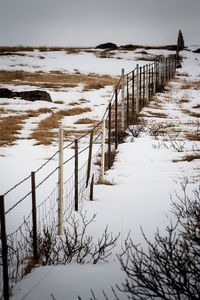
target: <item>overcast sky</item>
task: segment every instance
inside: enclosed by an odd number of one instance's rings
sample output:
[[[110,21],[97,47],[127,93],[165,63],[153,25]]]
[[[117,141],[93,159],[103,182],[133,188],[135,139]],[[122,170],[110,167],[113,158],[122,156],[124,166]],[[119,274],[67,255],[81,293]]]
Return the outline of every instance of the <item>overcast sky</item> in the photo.
[[[200,0],[0,0],[0,45],[61,46],[94,46],[101,43],[110,41],[119,44],[150,44],[154,45],[161,44],[171,44],[176,43],[178,31],[181,28],[186,44],[200,44]]]

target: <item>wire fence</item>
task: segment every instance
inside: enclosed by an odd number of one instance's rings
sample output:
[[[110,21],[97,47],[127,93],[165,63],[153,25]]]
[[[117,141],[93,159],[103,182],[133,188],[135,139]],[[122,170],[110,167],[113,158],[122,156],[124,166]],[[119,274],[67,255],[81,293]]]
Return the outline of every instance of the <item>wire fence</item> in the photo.
[[[83,198],[88,197],[88,199],[93,200],[93,184],[99,181],[104,183],[104,174],[106,170],[111,168],[115,155],[119,143],[123,141],[127,127],[132,124],[136,124],[140,112],[143,106],[148,103],[150,99],[154,94],[162,89],[165,85],[175,74],[176,66],[176,62],[174,58],[168,58],[159,60],[141,67],[138,66],[126,75],[122,69],[122,75],[116,86],[102,119],[96,126],[81,137],[70,143],[62,146],[62,149],[57,151],[44,163],[35,171],[12,187],[0,197],[1,232],[0,247],[0,299],[9,299],[9,295],[11,288],[27,274],[36,263],[40,263],[40,255],[38,247],[39,241],[51,225],[57,232],[60,225],[60,191],[62,191],[62,219],[64,223],[69,217],[73,211],[81,209]],[[10,215],[20,218],[21,214],[19,208],[22,204],[30,210],[28,216],[21,221],[21,225],[15,230],[7,235],[6,221]],[[22,192],[17,200],[15,192],[15,202],[10,204],[5,212],[4,203],[11,194],[21,188]],[[61,171],[62,167],[66,173],[65,180],[60,182],[56,175]],[[57,163],[61,151],[66,154],[61,166]],[[41,180],[35,185],[35,179],[38,176]],[[46,196],[50,186],[52,191]],[[42,189],[46,183],[45,192]],[[67,155],[70,149],[70,156]],[[84,137],[84,143],[81,142]],[[51,169],[48,166],[52,164]],[[48,173],[46,169],[48,167]]]

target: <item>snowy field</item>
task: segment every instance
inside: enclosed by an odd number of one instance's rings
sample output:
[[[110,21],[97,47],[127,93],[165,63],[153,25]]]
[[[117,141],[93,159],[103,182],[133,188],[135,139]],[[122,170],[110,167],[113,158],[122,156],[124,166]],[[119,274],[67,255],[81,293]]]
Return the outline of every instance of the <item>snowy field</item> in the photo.
[[[156,94],[152,101],[142,110],[141,115],[144,124],[140,135],[137,139],[129,135],[124,143],[119,145],[118,152],[113,166],[106,174],[106,179],[114,185],[94,185],[94,201],[83,200],[83,211],[87,211],[88,219],[97,213],[94,221],[90,226],[89,233],[96,239],[101,236],[107,224],[110,232],[120,235],[118,242],[107,262],[101,262],[96,265],[90,264],[72,264],[36,268],[14,287],[12,300],[54,299],[59,300],[67,299],[74,300],[79,296],[84,300],[89,300],[91,296],[90,288],[94,291],[97,299],[104,299],[102,289],[112,298],[111,286],[120,285],[125,279],[116,255],[120,253],[125,239],[129,231],[134,243],[143,244],[143,238],[141,232],[141,227],[148,238],[152,240],[157,227],[163,235],[166,227],[174,217],[171,213],[171,198],[176,201],[176,193],[181,194],[181,183],[188,177],[187,195],[192,196],[192,191],[199,186],[200,156],[200,54],[191,52],[199,47],[193,46],[181,52],[183,58],[182,68],[177,70],[176,76],[166,87],[164,92]],[[42,52],[36,50],[25,55],[0,56],[0,65],[2,70],[20,70],[28,72],[40,72],[61,71],[71,74],[80,73],[86,75],[92,73],[113,76],[117,80],[121,72],[121,68],[125,68],[125,73],[129,72],[135,68],[136,64],[143,65],[148,61],[139,60],[141,48],[134,51],[121,51],[115,50],[111,58],[101,58],[97,55],[100,50],[83,51],[76,54],[68,54],[64,51]],[[112,84],[96,90],[84,91],[83,84],[73,87],[66,87],[59,91],[46,88],[52,98],[52,104],[41,101],[31,103],[20,99],[0,99],[0,108],[3,109],[2,118],[8,115],[4,111],[14,115],[29,110],[48,108],[54,111],[68,107],[70,103],[85,99],[85,103],[79,104],[80,108],[90,107],[91,111],[82,115],[62,118],[62,124],[64,128],[88,129],[87,125],[78,125],[74,124],[81,118],[86,117],[100,121],[113,91]],[[39,167],[49,157],[58,149],[57,138],[50,146],[36,145],[34,139],[27,139],[32,131],[47,114],[27,119],[24,123],[15,145],[0,148],[1,181],[0,194],[4,194],[7,190]],[[23,222],[23,216],[30,213],[30,203],[23,202],[19,209],[8,215],[7,222],[8,234]],[[45,193],[49,194],[57,179],[53,177],[41,191],[38,201],[42,201]],[[6,83],[0,86],[9,88],[13,90],[28,90],[38,88],[32,85],[14,85]],[[13,191],[6,202],[6,210],[15,203],[18,196],[17,191]],[[161,55],[165,56],[174,53],[172,51],[149,49],[148,55]],[[64,175],[67,179],[72,171],[72,165],[68,170],[64,169]],[[65,159],[71,155],[73,149],[68,149]],[[57,159],[51,162],[51,168],[56,167]],[[127,295],[120,294],[119,299],[127,299]],[[48,169],[43,172],[48,172],[52,169]]]

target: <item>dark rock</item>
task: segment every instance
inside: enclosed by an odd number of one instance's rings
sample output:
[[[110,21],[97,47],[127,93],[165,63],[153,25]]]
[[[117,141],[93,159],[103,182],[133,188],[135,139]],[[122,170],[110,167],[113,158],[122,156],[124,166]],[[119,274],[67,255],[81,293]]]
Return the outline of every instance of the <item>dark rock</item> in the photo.
[[[49,94],[45,91],[38,90],[34,90],[32,91],[26,91],[20,92],[18,93],[18,97],[20,97],[24,99],[24,100],[31,101],[37,101],[41,100],[43,101],[52,102],[52,100]]]
[[[194,49],[193,53],[200,53],[200,48],[199,48],[195,50]]]
[[[101,44],[96,47],[96,49],[112,49],[113,50],[118,49],[118,46],[116,44],[109,42],[107,43]]]
[[[46,91],[36,90],[30,91],[16,92],[12,92],[12,91],[8,89],[0,88],[0,98],[13,98],[18,97],[28,101],[45,101],[52,102],[52,100],[50,96]]]
[[[0,88],[0,98],[13,98],[13,92],[10,90],[6,88]]]
[[[125,50],[134,51],[138,48],[139,48],[141,47],[137,45],[127,44],[128,45],[124,45],[120,46],[120,49]]]

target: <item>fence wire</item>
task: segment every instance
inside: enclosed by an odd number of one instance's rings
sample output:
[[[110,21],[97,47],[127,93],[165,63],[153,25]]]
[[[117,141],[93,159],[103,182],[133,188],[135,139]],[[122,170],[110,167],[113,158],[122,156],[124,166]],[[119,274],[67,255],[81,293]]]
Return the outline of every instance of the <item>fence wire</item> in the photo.
[[[135,121],[139,104],[139,112],[154,93],[166,83],[174,74],[174,60],[161,60],[133,70],[124,76],[124,89],[122,92],[122,76],[120,79],[105,111],[102,120],[95,125],[95,127],[90,130],[85,134],[77,139],[79,141],[78,160],[80,159],[78,170],[78,202],[80,210],[83,203],[83,199],[88,200],[93,179],[96,184],[99,180],[101,160],[102,124],[105,120],[106,131],[105,132],[105,169],[111,168],[117,146],[124,138],[123,121],[126,128]],[[33,231],[32,212],[23,221],[21,225],[12,233],[7,235],[8,265],[9,283],[11,287],[25,276],[30,271],[34,264],[33,253]],[[58,229],[58,190],[57,183],[54,182],[54,188],[50,194],[36,207],[37,223],[37,234],[38,246],[41,242],[45,231],[47,232],[50,227],[56,232]],[[75,153],[63,161],[63,166],[69,166],[67,169],[68,177],[63,184],[63,222],[67,222],[75,208],[75,175],[74,171],[75,167]],[[59,167],[55,166],[46,176],[46,172],[35,187],[39,195],[39,188],[54,174],[58,171]],[[26,194],[14,203],[5,213],[6,216],[33,193],[30,187]],[[2,252],[2,241],[0,238],[0,297],[3,297],[3,275],[2,268],[3,263]],[[4,197],[20,186],[28,181],[30,186],[31,175],[25,178],[4,193]],[[58,155],[59,151],[57,151],[34,172],[39,173]],[[88,170],[89,162],[88,164],[89,142],[91,133],[93,133],[92,147],[91,166],[90,173]],[[72,149],[74,145],[74,140],[70,144],[64,145],[63,150]]]

